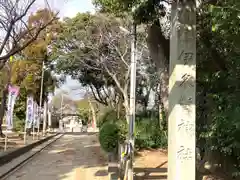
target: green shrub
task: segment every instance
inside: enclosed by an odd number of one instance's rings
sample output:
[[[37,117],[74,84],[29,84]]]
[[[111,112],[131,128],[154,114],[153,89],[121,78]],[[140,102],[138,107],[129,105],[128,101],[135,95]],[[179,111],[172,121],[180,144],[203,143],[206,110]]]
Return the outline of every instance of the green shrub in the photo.
[[[154,148],[166,148],[168,144],[167,135],[167,133],[165,131],[161,130],[160,129],[157,125],[157,127],[155,126],[153,130],[153,132],[151,136],[151,138],[154,143],[151,147]]]
[[[104,124],[100,130],[99,135],[99,141],[104,151],[109,152],[116,152],[118,146],[119,134],[119,128],[117,124],[109,123],[104,123]]]
[[[90,121],[89,116],[89,112],[87,110],[83,109],[79,109],[78,114],[79,114],[79,118],[81,119],[83,125],[87,125],[89,122]]]
[[[128,134],[128,125],[126,121],[124,120],[120,120],[116,123],[119,129],[118,136],[119,134],[119,142],[122,143],[125,141]]]
[[[147,117],[147,113],[142,113],[144,114],[139,115],[136,117],[135,130],[135,146],[137,149],[150,148],[166,148],[167,144],[167,140],[166,133],[164,130],[160,130],[158,118],[155,116]],[[98,124],[100,128],[100,141],[101,145],[105,151],[109,152],[115,150],[116,146],[117,146],[118,142],[123,143],[126,139],[128,135],[128,125],[126,120],[119,119],[118,120],[116,111],[112,110],[109,110],[103,115],[98,123]]]
[[[152,120],[150,120],[147,118],[143,119],[140,119],[142,120],[136,122],[135,131],[135,147],[139,149],[146,148],[166,148],[167,144],[167,141],[166,132],[160,130],[158,121],[156,120],[158,119]]]
[[[100,117],[97,122],[97,126],[100,128],[102,127],[104,123],[109,122],[113,122],[117,121],[118,117],[117,119],[117,112],[114,110],[111,109],[109,110]]]
[[[12,130],[19,132],[23,132],[24,130],[25,124],[25,120],[24,119],[20,119],[16,116],[14,116],[14,120],[13,121],[14,125],[14,129]]]
[[[135,147],[138,149],[146,148],[150,147],[155,144],[154,143],[151,139],[151,131],[147,131],[152,127],[148,126],[150,125],[149,120],[145,121],[141,120],[143,121],[137,122],[136,121],[135,132]]]

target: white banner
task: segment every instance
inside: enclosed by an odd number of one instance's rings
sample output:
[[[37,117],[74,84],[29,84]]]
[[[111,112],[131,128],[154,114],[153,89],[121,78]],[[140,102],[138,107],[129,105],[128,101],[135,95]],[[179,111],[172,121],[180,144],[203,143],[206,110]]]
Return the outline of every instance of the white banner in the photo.
[[[34,106],[34,117],[33,126],[36,128],[38,128],[39,120],[38,107],[38,105],[35,101]]]
[[[50,128],[52,124],[51,119],[51,112],[48,108],[48,125]]]
[[[16,99],[19,93],[19,87],[16,87],[9,85],[8,90],[8,99],[7,112],[6,117],[7,129],[11,130],[13,127],[13,112]]]
[[[33,98],[32,96],[28,96],[27,98],[27,102],[26,117],[25,128],[31,128],[32,126],[32,124],[34,120],[34,105]]]

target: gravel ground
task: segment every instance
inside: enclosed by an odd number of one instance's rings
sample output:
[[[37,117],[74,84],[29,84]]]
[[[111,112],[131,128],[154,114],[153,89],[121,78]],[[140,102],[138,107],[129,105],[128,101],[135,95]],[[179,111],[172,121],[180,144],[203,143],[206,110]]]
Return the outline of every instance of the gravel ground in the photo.
[[[107,166],[107,162],[103,152],[100,149],[96,133],[81,133],[79,134],[67,134],[65,135],[43,151],[28,163],[12,175],[6,179],[11,180],[30,180],[34,179],[41,180],[108,180]]]

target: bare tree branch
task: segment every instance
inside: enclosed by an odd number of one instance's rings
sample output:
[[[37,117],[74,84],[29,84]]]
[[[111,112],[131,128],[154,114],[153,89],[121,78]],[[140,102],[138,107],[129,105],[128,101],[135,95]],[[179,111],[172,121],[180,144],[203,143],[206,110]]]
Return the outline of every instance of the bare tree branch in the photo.
[[[0,54],[1,54],[3,50],[5,45],[9,38],[13,28],[15,24],[25,16],[26,16],[26,15],[30,8],[35,2],[37,0],[31,0],[31,2],[27,5],[25,9],[22,13],[23,14],[17,15],[17,13],[14,13],[14,16],[11,17],[13,10],[17,5],[16,4],[11,7],[7,7],[10,5],[11,6],[10,4],[7,4],[5,0],[4,4],[1,5],[5,8],[4,9],[8,11],[10,9],[8,8],[12,9],[10,10],[10,14],[9,15],[6,11],[9,21],[10,19],[8,27],[6,31],[7,31],[3,41],[1,44],[0,49]],[[18,2],[20,1],[16,1],[16,3]]]
[[[91,90],[95,100],[102,104],[106,105],[107,107],[108,103],[106,100],[107,99],[102,98],[98,89],[94,88],[96,89],[96,93],[93,86],[91,85],[89,86]],[[96,94],[97,92],[97,96]]]
[[[106,63],[103,63],[103,65],[106,71],[114,81],[121,92],[124,94],[126,93],[122,87],[119,81],[116,76],[116,74],[112,73],[107,66]]]
[[[24,18],[27,14],[32,6],[36,1],[37,0],[17,0],[13,2],[12,1],[2,0],[0,7],[0,11],[4,12],[0,17],[0,21],[1,29],[5,33],[2,40],[0,47],[0,69],[5,62],[12,56],[18,53],[23,50],[39,37],[40,32],[47,28],[47,26],[48,26],[53,23],[53,21],[57,20],[57,14],[53,15],[49,21],[45,23],[39,24],[39,26],[34,26],[36,27],[29,28],[24,19]],[[6,48],[7,43],[11,43],[11,48],[6,50],[5,46]]]
[[[129,67],[129,63],[127,63],[127,60],[126,62],[125,57],[127,53],[129,46],[128,48],[128,43],[125,43],[125,52],[123,53],[122,54],[118,46],[117,47],[115,43],[111,43],[111,41],[110,37],[106,36],[105,36],[107,40],[108,41],[110,46],[113,46],[114,49],[117,53],[124,64],[128,67]]]

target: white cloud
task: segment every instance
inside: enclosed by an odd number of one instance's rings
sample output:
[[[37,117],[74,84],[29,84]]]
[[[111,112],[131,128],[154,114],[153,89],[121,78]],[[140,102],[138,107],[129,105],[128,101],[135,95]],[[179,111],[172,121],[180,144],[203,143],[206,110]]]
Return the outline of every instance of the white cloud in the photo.
[[[91,1],[92,0],[48,0],[48,3],[52,10],[53,9],[55,11],[59,11],[60,13],[60,17],[71,17],[75,16],[78,12],[85,12],[90,11],[88,12],[94,13],[94,7]],[[37,9],[47,7],[46,0],[37,0],[32,9],[33,11]]]

